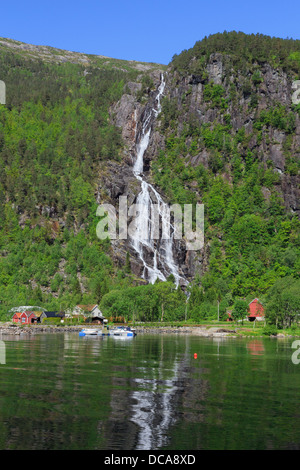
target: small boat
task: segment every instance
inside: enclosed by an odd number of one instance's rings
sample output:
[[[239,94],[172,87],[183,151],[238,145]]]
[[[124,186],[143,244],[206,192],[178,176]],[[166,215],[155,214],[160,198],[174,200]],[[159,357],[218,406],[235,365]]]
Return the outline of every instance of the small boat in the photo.
[[[95,336],[102,335],[102,330],[98,329],[84,328],[86,329],[82,329],[79,333],[79,336]]]
[[[137,335],[136,330],[131,328],[131,327],[120,326],[115,328],[110,329],[109,327],[106,327],[102,329],[97,329],[87,328],[83,329],[79,332],[79,336],[81,337],[86,336],[104,336],[125,337],[133,337]]]
[[[112,328],[112,329],[107,328],[107,330],[102,334],[104,335],[116,337],[133,337],[137,335],[136,330],[131,328],[132,327],[125,327],[121,326],[121,327]]]

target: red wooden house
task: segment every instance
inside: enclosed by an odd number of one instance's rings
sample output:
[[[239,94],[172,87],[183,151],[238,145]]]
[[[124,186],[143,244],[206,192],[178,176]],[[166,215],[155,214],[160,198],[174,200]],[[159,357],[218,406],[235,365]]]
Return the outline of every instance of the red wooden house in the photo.
[[[37,315],[36,317],[35,312],[30,311],[26,312],[27,314],[27,323],[33,323],[37,322]]]
[[[30,311],[25,311],[23,312],[17,312],[13,315],[12,320],[13,322],[18,323],[27,324],[35,322],[37,318],[34,312]]]
[[[248,319],[251,321],[264,319],[265,314],[263,305],[261,304],[257,298],[256,298],[250,302],[248,306]]]
[[[13,322],[18,323],[27,323],[27,317],[26,312],[17,312],[13,315],[12,320]]]

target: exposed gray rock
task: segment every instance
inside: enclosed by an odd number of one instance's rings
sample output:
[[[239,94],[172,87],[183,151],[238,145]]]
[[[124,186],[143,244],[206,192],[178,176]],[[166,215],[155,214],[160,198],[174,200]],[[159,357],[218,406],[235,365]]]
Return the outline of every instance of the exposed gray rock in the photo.
[[[222,60],[223,62],[223,58],[222,54],[218,53],[213,53],[215,54],[211,54],[207,67],[209,78],[209,80],[213,81],[216,84],[222,84],[223,65]]]

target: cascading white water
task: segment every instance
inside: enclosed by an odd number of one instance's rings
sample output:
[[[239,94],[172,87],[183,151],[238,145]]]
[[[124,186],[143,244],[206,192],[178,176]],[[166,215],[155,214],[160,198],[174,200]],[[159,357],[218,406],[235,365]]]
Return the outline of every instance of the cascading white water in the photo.
[[[147,109],[143,121],[141,134],[136,146],[137,152],[136,160],[133,167],[133,172],[135,176],[141,183],[141,191],[138,196],[136,203],[139,209],[135,219],[135,233],[132,239],[132,245],[142,262],[144,267],[142,276],[151,283],[155,282],[157,278],[164,281],[168,275],[173,274],[177,286],[181,280],[185,282],[185,279],[181,276],[174,260],[173,251],[173,236],[170,229],[170,217],[168,204],[164,202],[159,194],[152,185],[145,181],[143,174],[144,154],[148,146],[151,133],[151,127],[153,120],[161,111],[161,97],[164,91],[165,85],[163,74],[156,98],[156,104],[154,108]],[[159,248],[151,234],[153,229],[151,215],[154,208],[158,212],[161,222],[161,226],[162,234],[171,234],[160,241]],[[145,259],[145,253],[150,254],[152,261],[151,266]],[[162,266],[159,269],[158,265]]]

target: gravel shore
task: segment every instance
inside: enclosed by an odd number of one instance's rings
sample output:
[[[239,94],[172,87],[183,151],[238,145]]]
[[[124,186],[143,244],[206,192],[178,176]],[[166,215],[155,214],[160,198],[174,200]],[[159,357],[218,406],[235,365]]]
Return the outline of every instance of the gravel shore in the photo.
[[[48,333],[71,332],[79,332],[82,328],[82,326],[35,326],[37,325],[23,327],[16,325],[0,325],[0,335],[31,335],[43,333]]]
[[[236,330],[228,330],[220,328],[190,327],[148,327],[138,326],[134,328],[138,334],[184,334],[211,337],[226,336],[234,334]],[[83,327],[85,328],[89,327],[85,325],[75,326],[48,326],[37,325],[23,326],[7,324],[0,325],[0,335],[31,335],[45,333],[52,333],[71,332],[78,333]]]
[[[158,333],[165,334],[171,333],[176,334],[189,334],[198,336],[209,337],[222,337],[232,335],[237,331],[222,328],[212,327],[208,328],[202,327],[158,327],[154,328],[142,327],[135,327],[137,333],[141,333],[154,334]]]
[[[139,325],[134,327],[138,335],[149,334],[163,334],[165,335],[170,334],[189,335],[212,338],[223,337],[228,337],[232,338],[237,337],[247,337],[247,334],[241,335],[238,330],[219,327],[189,326],[168,327],[163,326],[150,327]],[[0,337],[11,336],[30,336],[39,334],[60,333],[74,333],[78,334],[83,328],[97,328],[98,325],[77,325],[61,326],[39,325],[22,326],[18,325],[13,325],[10,323],[3,323],[0,327]],[[279,333],[275,336],[270,337],[283,338],[292,337],[292,335],[288,335],[283,333]],[[249,335],[256,338],[261,336],[255,336]]]

